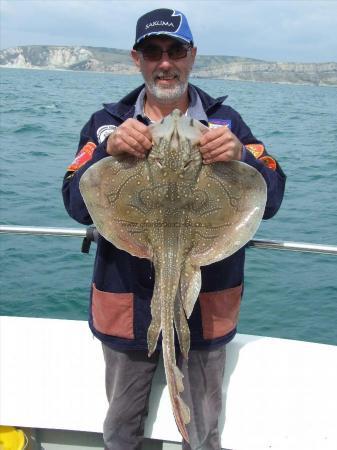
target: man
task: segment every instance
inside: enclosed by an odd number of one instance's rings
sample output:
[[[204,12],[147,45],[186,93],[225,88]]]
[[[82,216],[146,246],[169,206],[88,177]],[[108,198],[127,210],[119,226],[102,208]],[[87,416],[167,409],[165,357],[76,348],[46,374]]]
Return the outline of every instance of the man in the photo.
[[[137,23],[136,40],[130,55],[143,75],[145,83],[115,104],[104,104],[104,109],[94,113],[82,130],[77,155],[66,174],[63,186],[64,203],[70,216],[81,223],[90,225],[92,222],[79,191],[79,180],[86,169],[99,160],[110,155],[131,154],[138,158],[145,158],[151,149],[152,139],[148,126],[151,122],[160,120],[176,108],[209,126],[209,131],[200,138],[200,151],[205,165],[220,161],[240,160],[254,167],[263,175],[269,190],[264,219],[272,217],[280,206],[284,191],[285,177],[277,162],[268,155],[262,143],[255,138],[238,113],[228,106],[222,104],[226,97],[215,99],[187,82],[197,53],[186,17],[180,12],[168,9],[158,9],[141,16]],[[151,318],[150,307],[154,281],[153,269],[150,261],[139,259],[119,250],[100,236],[98,241],[91,295],[89,324],[93,332],[102,342],[106,366],[106,387],[109,405],[104,425],[104,439],[106,448],[112,450],[136,450],[141,446],[152,378],[158,361],[159,349],[148,359],[146,335]],[[188,362],[178,355],[178,365],[183,372],[185,389],[182,396],[191,409],[191,421],[187,427],[190,442],[183,441],[183,449],[221,450],[218,421],[221,408],[221,391],[225,362],[225,346],[235,335],[243,284],[244,248],[229,258],[202,268],[202,289],[190,319],[191,345]]]

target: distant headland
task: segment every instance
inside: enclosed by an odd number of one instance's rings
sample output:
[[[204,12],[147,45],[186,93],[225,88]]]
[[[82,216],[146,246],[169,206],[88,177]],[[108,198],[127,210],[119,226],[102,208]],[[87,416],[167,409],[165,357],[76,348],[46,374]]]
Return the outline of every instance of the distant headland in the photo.
[[[251,81],[281,83],[308,84],[326,86],[337,86],[337,62],[313,63],[274,62],[233,56],[203,55],[198,54],[191,77],[200,78],[212,78],[230,80]],[[96,47],[32,45],[9,48],[0,51],[0,67],[35,69],[57,69],[79,71],[88,71],[105,72],[126,75],[139,73],[130,58],[129,51],[111,48]]]

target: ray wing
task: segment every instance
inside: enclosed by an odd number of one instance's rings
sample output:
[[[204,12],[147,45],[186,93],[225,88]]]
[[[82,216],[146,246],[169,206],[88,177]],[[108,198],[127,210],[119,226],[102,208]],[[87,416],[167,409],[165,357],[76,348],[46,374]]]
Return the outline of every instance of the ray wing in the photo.
[[[139,198],[142,193],[142,187],[147,176],[145,162],[130,158],[119,159],[112,157],[107,157],[91,166],[82,176],[80,182],[80,190],[89,212],[100,234],[106,239],[117,247],[141,258],[152,259],[152,249],[148,242],[146,230],[147,224],[147,214],[146,207]]]
[[[193,215],[193,224],[195,236],[193,249],[190,253],[191,265],[207,265],[227,257],[234,253],[247,243],[254,235],[262,219],[266,202],[266,184],[261,174],[255,169],[242,162],[233,161],[226,163],[219,163],[203,167],[198,180],[197,189],[204,193],[206,199],[203,204]]]

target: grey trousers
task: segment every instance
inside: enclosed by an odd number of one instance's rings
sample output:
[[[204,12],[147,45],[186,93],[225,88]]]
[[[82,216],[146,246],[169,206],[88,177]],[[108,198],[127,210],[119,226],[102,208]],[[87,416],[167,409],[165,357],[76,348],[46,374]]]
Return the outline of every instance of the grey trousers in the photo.
[[[106,367],[106,391],[109,405],[103,428],[103,433],[105,448],[109,450],[141,450],[144,431],[144,423],[148,413],[148,406],[152,380],[159,360],[159,352],[154,353],[149,359],[146,351],[132,351],[124,352],[114,350],[102,344]],[[221,411],[222,401],[222,385],[225,363],[225,346],[212,350],[190,350],[188,362],[180,355],[177,359],[177,363],[184,375],[184,390],[182,397],[189,407],[191,414],[191,420],[187,427],[190,443],[183,441],[182,450],[221,450],[220,438],[218,428],[218,419]]]

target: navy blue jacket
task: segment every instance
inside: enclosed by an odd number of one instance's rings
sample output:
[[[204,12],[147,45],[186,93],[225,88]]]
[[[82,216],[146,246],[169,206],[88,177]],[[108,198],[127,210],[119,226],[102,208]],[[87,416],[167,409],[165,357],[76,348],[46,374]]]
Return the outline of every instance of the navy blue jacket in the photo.
[[[95,336],[111,347],[118,349],[147,349],[147,330],[151,320],[150,305],[154,283],[154,274],[152,262],[135,257],[117,248],[100,236],[98,242],[92,283],[89,324]],[[189,320],[191,336],[191,348],[202,348],[224,344],[233,338],[235,334],[243,287],[245,249],[243,247],[229,258],[202,268],[202,286],[200,295]],[[140,86],[117,103],[105,104],[103,109],[93,114],[82,130],[76,158],[69,167],[64,179],[62,192],[65,206],[70,216],[80,223],[87,225],[92,224],[92,220],[86,208],[79,190],[79,180],[87,168],[104,157],[109,156],[106,151],[106,138],[111,131],[127,119],[134,116],[134,105],[143,86]],[[266,151],[262,143],[255,138],[238,113],[230,107],[222,104],[225,97],[215,99],[195,86],[211,127],[226,123],[245,146],[244,162],[256,168],[266,180],[268,196],[264,215],[264,219],[269,219],[276,213],[282,202],[285,184],[285,176],[277,162]]]

